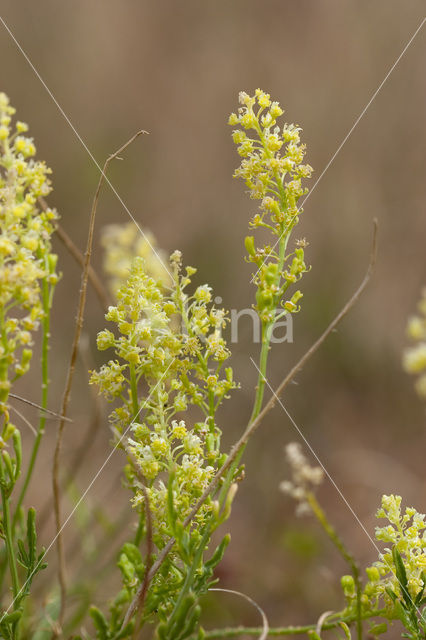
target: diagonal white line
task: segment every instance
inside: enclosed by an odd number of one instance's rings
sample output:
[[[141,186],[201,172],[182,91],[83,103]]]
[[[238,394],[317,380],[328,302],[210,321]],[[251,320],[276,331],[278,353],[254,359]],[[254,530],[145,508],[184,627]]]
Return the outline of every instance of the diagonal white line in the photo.
[[[143,403],[138,411],[133,417],[131,421],[105,460],[102,464],[77,502],[46,549],[42,557],[34,569],[8,607],[1,617],[0,621],[4,618],[27,585],[30,582],[52,547],[78,508],[85,498],[100,475],[119,446],[140,414],[143,408]],[[145,402],[149,400],[166,375],[169,369],[175,361],[175,357],[170,363],[159,380],[146,399]]]
[[[172,279],[172,275],[153,245],[138,223],[121,197],[101,167],[83,139],[62,107],[59,103],[50,89],[29,57],[4,20],[0,15],[0,21],[27,62],[66,121],[81,144],[103,177],[105,181],[111,189],[141,234],[147,242],[153,252]]]
[[[337,485],[302,432],[300,428],[297,424],[271,386],[266,376],[262,376],[267,386],[268,386],[277,402],[284,411],[291,423],[325,474],[361,528],[377,552],[378,556],[383,560],[389,570],[399,582],[399,585],[402,591],[409,595],[397,577],[396,573],[390,562],[386,562],[381,551],[374,540],[345,497],[342,491]],[[250,360],[257,370],[258,374],[262,374],[254,359],[250,356]],[[422,616],[421,611],[409,596],[411,601],[414,605],[417,612],[420,617]]]
[[[426,17],[424,17],[420,24],[410,39],[381,82],[352,126],[346,135],[312,187],[309,192],[303,200],[301,206],[307,201],[341,150],[357,126],[373,102],[396,67],[416,37],[426,21]]]
[[[415,31],[402,51],[388,71],[384,78],[376,89],[348,132],[330,159],[306,196],[298,209],[299,212],[303,207],[338,155],[361,120],[391,75],[422,28],[426,21],[426,17],[425,16]],[[285,232],[284,231],[275,243],[266,257],[265,262],[270,257],[278,243],[279,243]],[[259,268],[252,277],[251,282],[254,282],[254,280],[258,274],[260,269]]]
[[[343,493],[327,470],[317,454],[308,441],[301,430],[280,399],[270,384],[267,378],[263,374],[263,379],[278,403],[284,411],[299,435],[307,447],[322,469],[324,473],[339,495],[342,500],[372,544],[378,554],[387,565],[387,567],[398,581],[402,590],[409,595],[397,577],[396,573],[391,564],[382,557],[383,553],[382,552],[346,498]],[[258,366],[251,356],[250,359],[255,367],[258,373],[262,375]],[[419,609],[412,600],[410,595],[410,600],[414,605],[419,616],[421,617],[422,615]]]
[[[316,460],[331,483],[334,487],[345,504],[355,519],[369,539],[380,556],[381,552],[382,553],[372,537],[356,513],[353,509],[341,490],[336,483],[327,470],[317,454],[310,444],[297,424],[273,389],[265,375],[264,377],[266,384],[285,413],[311,453]],[[250,358],[250,359],[260,375],[261,372],[258,366],[251,356]]]

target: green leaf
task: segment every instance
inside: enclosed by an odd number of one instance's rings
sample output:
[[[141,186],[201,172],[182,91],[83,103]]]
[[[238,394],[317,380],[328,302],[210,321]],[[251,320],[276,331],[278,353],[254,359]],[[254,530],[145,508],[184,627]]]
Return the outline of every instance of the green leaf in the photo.
[[[24,568],[28,570],[30,565],[29,559],[24,543],[22,539],[18,539],[17,542],[18,550],[17,559],[20,565],[24,567]]]
[[[21,618],[22,614],[22,610],[18,610],[6,615],[2,618],[2,624],[13,624],[15,623]]]
[[[341,621],[339,622],[339,626],[343,629],[345,636],[347,640],[351,640],[351,635],[350,630],[348,626],[345,622]]]
[[[195,603],[196,599],[194,593],[189,593],[183,600],[176,614],[174,621],[169,626],[168,631],[170,635],[170,638],[178,638],[180,633],[184,626],[189,612],[191,608]]]
[[[101,611],[96,607],[92,606],[89,612],[96,630],[97,632],[97,637],[101,640],[108,640],[108,625],[107,621]]]
[[[194,631],[199,621],[201,614],[201,607],[198,605],[196,605],[193,610],[190,614],[187,622],[181,634],[178,638],[178,640],[183,640],[193,634]]]
[[[122,548],[122,552],[126,555],[128,559],[139,572],[142,570],[143,571],[144,564],[143,562],[142,555],[138,547],[132,543],[126,542]]]
[[[22,449],[20,432],[16,429],[13,434],[13,443],[15,454],[16,461],[15,474],[15,483],[19,477],[21,472],[22,458]]]
[[[403,624],[406,629],[413,632],[413,626],[407,611],[402,602],[398,600],[394,604],[394,610],[396,615],[400,620]]]
[[[385,590],[386,592],[394,603],[396,602],[398,598],[394,591],[389,587],[386,587]]]
[[[6,450],[2,450],[2,455],[10,481],[14,484],[15,482],[15,471],[14,466],[9,454]]]
[[[384,621],[383,623],[379,623],[372,626],[369,630],[369,634],[376,637],[386,632],[387,630],[387,625]]]
[[[392,550],[393,561],[395,566],[396,572],[396,576],[401,587],[403,597],[408,606],[412,608],[413,603],[408,591],[408,583],[405,566],[404,565],[400,554],[397,548],[394,546]]]
[[[34,566],[36,562],[37,552],[37,544],[36,521],[36,513],[34,508],[30,508],[28,511],[27,520],[27,531],[28,549],[31,566]]]
[[[214,569],[219,563],[222,559],[226,549],[230,542],[231,538],[230,534],[226,534],[218,546],[215,550],[212,556],[209,560],[205,562],[205,569]]]
[[[415,605],[418,606],[419,606],[422,601],[422,600],[426,585],[426,576],[424,570],[421,575],[421,578],[423,582],[423,586],[421,590],[417,595],[415,601]]]

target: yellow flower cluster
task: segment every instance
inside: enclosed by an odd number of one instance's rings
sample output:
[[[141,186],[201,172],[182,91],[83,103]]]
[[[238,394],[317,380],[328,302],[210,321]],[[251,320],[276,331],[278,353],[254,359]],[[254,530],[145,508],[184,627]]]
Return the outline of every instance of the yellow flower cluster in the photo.
[[[241,164],[234,173],[234,177],[242,178],[249,189],[251,198],[261,200],[260,209],[250,223],[252,228],[267,228],[277,239],[274,246],[256,247],[254,237],[248,236],[245,242],[249,261],[256,265],[255,283],[258,288],[255,305],[263,322],[272,323],[276,317],[276,309],[280,303],[285,313],[293,313],[299,310],[298,303],[303,294],[297,290],[288,300],[283,297],[289,286],[297,282],[307,270],[304,260],[305,241],[300,241],[295,253],[286,254],[290,233],[297,224],[302,210],[298,205],[298,199],[308,191],[302,185],[302,180],[311,176],[312,168],[303,162],[306,146],[300,142],[300,127],[290,124],[278,125],[277,120],[284,113],[278,102],[271,101],[269,94],[257,88],[254,97],[242,91],[239,96],[241,106],[237,114],[232,112],[228,124],[241,127],[233,131],[233,139],[242,158]]]
[[[379,603],[379,599],[384,598],[385,605],[392,607],[393,603],[389,595],[389,589],[399,597],[403,597],[400,582],[397,577],[398,569],[395,564],[392,552],[393,546],[398,551],[404,566],[407,579],[407,586],[410,597],[414,600],[423,589],[426,569],[426,525],[424,521],[425,515],[419,513],[412,507],[401,510],[402,497],[395,495],[383,495],[381,506],[377,513],[377,518],[385,518],[390,522],[385,527],[376,527],[376,536],[377,540],[390,544],[392,548],[386,548],[379,561],[366,570],[369,580],[365,588],[365,594],[370,601],[375,600],[375,607]]]
[[[233,126],[240,125],[242,129],[234,130],[233,135],[234,142],[238,145],[238,151],[243,160],[234,175],[245,180],[252,198],[261,200],[261,212],[253,220],[254,226],[264,226],[264,220],[267,213],[274,225],[291,221],[293,217],[298,215],[297,200],[307,192],[301,185],[301,179],[311,177],[312,167],[306,164],[302,164],[305,153],[306,145],[300,143],[300,127],[292,124],[285,124],[281,129],[277,124],[277,119],[284,113],[278,102],[271,102],[270,95],[257,88],[253,98],[244,92],[240,92],[239,99],[241,105],[238,114],[232,113],[228,123]],[[253,132],[252,137],[245,132]]]
[[[41,283],[45,278],[52,286],[56,281],[56,256],[52,254],[50,241],[57,215],[53,209],[39,210],[37,198],[46,196],[51,190],[49,178],[50,170],[44,162],[36,161],[33,157],[36,152],[33,140],[23,135],[28,129],[26,124],[18,121],[13,125],[12,120],[15,110],[4,93],[0,93],[0,330],[1,334],[0,349],[0,400],[2,413],[7,414],[5,406],[11,383],[27,371],[31,356],[32,332],[37,329],[44,312],[41,289]]]
[[[417,391],[420,396],[426,398],[426,289],[424,289],[418,307],[419,314],[411,317],[408,322],[407,333],[410,339],[417,344],[416,345],[406,349],[403,356],[403,365],[405,370],[409,373],[418,376],[415,386]]]
[[[134,222],[129,222],[125,224],[115,224],[107,225],[103,228],[101,242],[105,252],[104,254],[103,269],[109,279],[109,288],[114,297],[118,290],[126,281],[129,275],[132,261],[136,256],[144,258],[146,272],[158,282],[162,282],[166,285],[170,284],[170,276],[166,267],[167,259],[164,253],[157,246],[154,236],[149,232],[144,230],[143,234]]]
[[[208,483],[223,458],[220,452],[220,430],[216,423],[215,414],[222,401],[235,386],[230,368],[222,368],[230,354],[221,333],[226,320],[224,309],[216,309],[211,302],[211,289],[206,285],[198,286],[192,295],[185,293],[196,270],[190,267],[182,271],[180,251],[171,256],[169,267],[174,279],[169,289],[148,274],[145,260],[139,257],[134,259],[128,281],[117,291],[117,305],[109,308],[105,318],[116,325],[115,332],[105,329],[98,334],[97,344],[100,350],[113,349],[116,357],[91,375],[91,380],[108,399],[121,401],[111,414],[111,424],[119,435],[131,424],[132,433],[127,447],[139,469],[128,468],[128,478],[135,494],[134,505],[143,504],[144,498],[140,485],[140,473],[146,479],[159,545],[165,534],[173,535],[170,525],[170,499],[177,518],[183,520]],[[192,406],[201,410],[201,418],[190,427],[180,414]],[[198,515],[199,523],[210,512],[212,505],[207,503]]]

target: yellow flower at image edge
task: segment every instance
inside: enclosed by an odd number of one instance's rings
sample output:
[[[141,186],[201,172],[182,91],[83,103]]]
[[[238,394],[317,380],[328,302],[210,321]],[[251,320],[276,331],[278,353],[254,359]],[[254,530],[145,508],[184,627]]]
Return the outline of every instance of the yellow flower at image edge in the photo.
[[[415,345],[406,348],[403,354],[403,367],[406,372],[417,377],[415,384],[415,388],[420,397],[426,398],[426,290],[424,288],[420,302],[418,304],[418,315],[410,316],[407,326],[407,335]]]
[[[381,506],[377,513],[378,518],[388,519],[389,524],[382,527],[376,527],[376,540],[392,545],[385,549],[380,558],[373,566],[367,569],[367,574],[369,581],[365,588],[365,592],[369,599],[377,601],[383,598],[388,607],[393,605],[386,590],[390,588],[397,596],[402,596],[400,583],[397,577],[398,570],[395,565],[392,547],[397,550],[403,563],[407,577],[408,589],[411,598],[415,599],[424,586],[424,572],[426,568],[426,529],[425,516],[412,507],[408,507],[404,510],[401,509],[402,499],[400,495],[383,495]]]
[[[13,125],[12,119],[15,111],[5,93],[0,93],[0,306],[3,311],[0,321],[3,343],[1,358],[8,365],[1,368],[2,389],[8,390],[9,385],[8,378],[22,376],[29,368],[31,350],[27,348],[32,342],[31,332],[36,330],[44,312],[42,303],[41,282],[45,277],[51,286],[57,282],[56,267],[57,257],[51,253],[51,239],[57,214],[53,209],[39,210],[38,199],[47,196],[51,190],[49,175],[51,171],[43,162],[33,159],[36,149],[32,139],[23,135],[29,128],[25,123],[18,121]],[[7,394],[1,393],[2,400],[6,400]]]

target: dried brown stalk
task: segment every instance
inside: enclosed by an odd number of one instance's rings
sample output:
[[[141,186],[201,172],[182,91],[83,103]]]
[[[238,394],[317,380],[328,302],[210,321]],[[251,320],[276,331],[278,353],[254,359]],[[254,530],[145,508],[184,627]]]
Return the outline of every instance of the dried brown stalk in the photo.
[[[13,393],[9,393],[9,398],[12,398],[22,402],[40,410],[42,412],[48,414],[57,418],[64,418],[64,420],[68,422],[72,422],[73,421],[69,418],[64,417],[53,411],[42,407],[38,404],[34,402],[23,397]]]
[[[90,262],[93,242],[94,227],[100,192],[105,176],[106,170],[110,162],[129,146],[140,135],[145,131],[138,131],[134,136],[114,153],[109,156],[105,162],[98,184],[94,198],[90,216],[87,243],[84,259],[83,269],[75,329],[70,359],[60,413],[62,417],[58,429],[53,461],[52,479],[58,561],[58,576],[60,587],[60,610],[58,620],[59,625],[62,629],[66,606],[66,582],[65,557],[62,530],[62,520],[60,500],[60,487],[59,478],[60,456],[66,415],[70,398],[80,338],[83,325],[89,275]],[[56,638],[58,633],[53,633]]]
[[[111,303],[110,297],[97,273],[93,267],[89,265],[89,280],[93,288],[96,293],[102,308],[106,310]],[[59,223],[56,225],[56,234],[70,253],[70,254],[81,267],[84,267],[84,256],[80,251],[71,238]]]
[[[55,232],[70,254],[79,265],[84,268],[85,257],[68,234],[58,222],[56,225]],[[107,309],[110,303],[109,296],[101,280],[92,265],[89,265],[88,277],[91,284],[98,297],[100,303],[103,309]],[[49,207],[43,197],[39,197],[40,204],[44,211]]]

